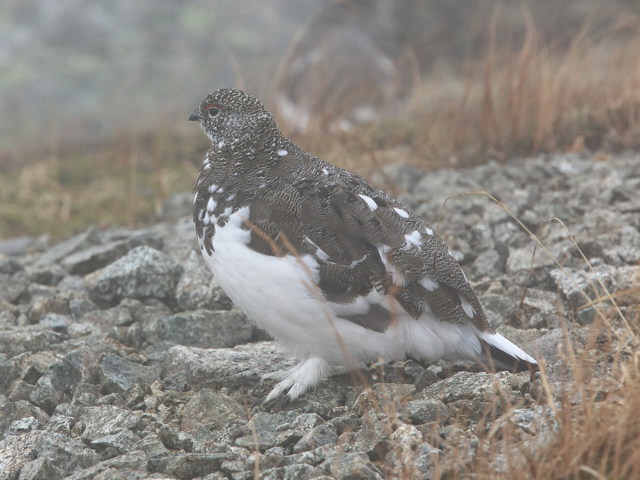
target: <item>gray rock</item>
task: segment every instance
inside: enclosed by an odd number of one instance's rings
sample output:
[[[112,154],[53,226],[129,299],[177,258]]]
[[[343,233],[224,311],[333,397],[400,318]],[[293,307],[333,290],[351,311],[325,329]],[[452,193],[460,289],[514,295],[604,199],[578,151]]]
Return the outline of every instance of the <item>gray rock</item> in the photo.
[[[46,424],[49,419],[48,414],[38,407],[24,400],[10,401],[7,397],[0,395],[0,436],[6,433],[16,421],[18,425],[26,419],[34,418],[36,422],[41,425]]]
[[[197,310],[201,309],[218,310],[226,310],[231,308],[232,304],[230,300],[224,292],[217,284],[212,274],[206,267],[200,254],[192,250],[183,266],[184,270],[176,288],[176,296],[179,307],[184,310]]]
[[[38,437],[38,432],[27,432],[20,435],[7,436],[0,440],[0,480],[14,480],[18,478],[21,469],[35,457],[34,452],[34,445]]]
[[[72,321],[71,316],[54,313],[47,313],[41,320],[41,325],[66,336],[68,335],[68,329]]]
[[[0,255],[13,256],[23,255],[33,248],[40,246],[44,243],[43,239],[27,236],[21,236],[0,240]]]
[[[326,461],[330,470],[326,473],[330,473],[334,478],[342,480],[382,480],[383,478],[380,471],[372,464],[367,455],[360,453],[345,453],[336,455]]]
[[[536,289],[530,288],[526,290],[523,300],[523,305],[524,309],[523,313],[525,320],[530,327],[537,328],[541,328],[553,326],[559,319],[563,312],[562,301],[557,293]]]
[[[496,249],[492,249],[483,252],[477,256],[472,265],[471,276],[470,278],[487,276],[494,278],[505,273],[505,259]]]
[[[40,457],[24,465],[17,480],[58,480],[62,477],[59,471],[51,463],[46,457]]]
[[[320,478],[321,470],[310,465],[306,464],[294,464],[294,465],[266,470],[262,472],[260,478],[266,480],[307,480]]]
[[[9,386],[14,379],[18,377],[18,366],[14,360],[9,360],[6,354],[0,352],[0,392],[6,392]]]
[[[149,458],[147,468],[150,473],[158,473],[175,477],[182,480],[187,480],[219,471],[224,460],[230,459],[230,455],[222,453],[170,453],[172,454]]]
[[[3,301],[11,303],[18,303],[19,301],[28,297],[29,282],[24,272],[20,271],[12,275],[0,273],[0,301]]]
[[[21,433],[39,429],[41,426],[41,422],[33,416],[29,416],[15,421],[11,423],[8,430],[9,434],[19,434]]]
[[[427,368],[417,377],[415,383],[415,387],[416,391],[420,391],[439,380],[438,376],[437,376],[432,369]]]
[[[69,480],[141,480],[149,478],[146,472],[147,468],[147,458],[144,452],[138,451],[133,452],[126,452],[118,456],[98,463],[88,468],[73,473],[73,475],[69,476]]]
[[[145,245],[152,247],[159,248],[158,242],[145,233],[141,234],[128,235],[124,238],[119,238],[86,248],[65,257],[60,263],[70,274],[77,275],[85,275],[106,266],[120,258],[132,249],[138,246]]]
[[[336,443],[338,436],[335,426],[331,424],[322,424],[313,428],[303,435],[301,439],[294,445],[293,450],[294,453],[298,453],[315,449],[321,446],[328,445],[333,445]]]
[[[34,262],[33,266],[37,268],[51,265],[58,262],[65,257],[90,246],[96,243],[97,241],[98,234],[96,229],[92,227],[87,230],[64,241],[52,247],[45,252]]]
[[[389,434],[394,428],[389,424],[393,421],[388,418],[385,412],[380,411],[370,410],[361,416],[361,428],[352,435],[348,435],[343,434],[343,437],[352,437],[353,450],[357,452],[363,452],[371,459],[375,461],[383,461],[390,448]]]
[[[255,326],[240,312],[236,310],[232,311],[222,310],[217,311],[199,310],[191,312],[186,312],[152,319],[143,326],[142,332],[145,340],[151,343],[158,343],[162,341],[183,345],[205,348],[212,348],[231,347],[249,342],[254,334]]]
[[[385,457],[385,473],[387,477],[412,479],[419,480],[431,478],[435,470],[434,460],[441,451],[424,442],[422,433],[413,425],[403,424],[396,429],[391,436],[391,449]]]
[[[133,249],[125,256],[107,266],[88,275],[85,279],[88,291],[94,301],[113,305],[123,298],[135,298],[139,299],[156,298],[167,301],[173,301],[175,297],[175,288],[183,269],[175,260],[163,253],[150,247],[142,246]]]
[[[262,374],[272,371],[287,369],[292,367],[294,363],[275,342],[258,342],[246,345],[241,345],[231,348],[207,349],[201,349],[193,347],[177,346],[156,352],[161,357],[160,361],[165,364],[165,383],[182,388],[209,388],[218,389],[224,387],[234,389],[254,387]]]
[[[276,431],[281,425],[290,423],[296,418],[297,413],[293,411],[287,412],[279,412],[273,413],[259,412],[251,418],[249,424],[251,433],[242,437],[237,438],[235,442],[237,446],[252,449],[258,449],[262,451],[274,446],[276,442]]]
[[[81,439],[58,433],[45,432],[38,435],[34,443],[33,454],[35,458],[46,458],[56,470],[60,472],[63,478],[68,476],[77,471],[91,466],[97,463],[100,459],[99,455],[84,444]]]
[[[86,407],[81,408],[77,420],[83,426],[82,439],[95,450],[100,452],[110,449],[110,456],[131,451],[137,447],[140,442],[140,437],[136,434],[144,427],[144,423],[140,416],[123,409],[110,405],[102,405],[104,406]]]
[[[0,350],[9,357],[13,357],[26,352],[37,352],[49,349],[65,340],[64,335],[39,326],[30,326],[19,329],[4,331],[0,331]]]
[[[59,403],[68,402],[73,398],[77,387],[82,382],[97,384],[100,379],[100,371],[99,360],[95,352],[86,347],[71,352],[62,359],[52,365],[51,371],[39,378],[29,399],[50,414]]]
[[[225,430],[246,424],[246,412],[242,405],[224,393],[209,389],[201,389],[195,393],[191,399],[182,407],[180,429],[198,438],[202,438],[208,441],[221,439],[225,434]]]
[[[612,291],[615,277],[615,271],[613,267],[605,266],[595,268],[595,276],[590,272],[569,268],[563,270],[557,269],[549,272],[554,281],[558,289],[568,303],[571,309],[577,310],[583,305],[587,304],[593,299],[606,295],[606,293],[599,284],[603,284],[609,291]]]
[[[39,284],[53,286],[57,285],[66,275],[66,273],[58,264],[50,264],[52,265],[40,266],[31,266],[26,269],[27,280]]]
[[[160,370],[159,366],[146,366],[133,362],[114,354],[107,354],[102,360],[100,364],[104,378],[102,385],[103,392],[108,393],[118,393],[123,392],[129,389],[135,384],[150,384],[159,379]]]
[[[543,267],[550,267],[554,265],[553,258],[537,249],[534,256],[534,246],[532,242],[530,245],[522,248],[511,248],[510,247],[505,269],[507,274],[512,274],[521,271],[527,271],[531,268],[536,269]]]
[[[290,424],[286,424],[279,426],[275,444],[282,447],[288,448],[297,443],[310,431],[315,427],[321,425],[325,422],[322,417],[316,413],[303,413],[295,419],[295,421]],[[308,450],[316,447],[311,447],[293,451],[299,451]],[[335,425],[332,430],[336,430]]]
[[[409,401],[407,405],[408,414],[409,418],[413,424],[421,424],[434,422],[443,423],[450,417],[450,412],[447,406],[441,401],[431,399],[428,395],[425,395],[421,392],[415,395],[413,400]]]
[[[68,299],[65,295],[55,294],[53,295],[41,296],[33,298],[31,302],[27,313],[30,323],[34,324],[39,322],[45,315],[53,313],[67,315],[70,313]]]
[[[459,412],[464,412],[472,421],[477,421],[483,418],[492,418],[501,414],[507,406],[522,400],[521,392],[524,387],[517,386],[528,381],[524,377],[528,374],[514,375],[504,371],[494,374],[466,372],[462,371],[455,374],[451,377],[427,387],[421,393],[424,397],[440,401],[450,408],[454,408]]]
[[[4,256],[0,251],[0,274],[8,275],[12,275],[19,271],[24,269],[22,263],[16,259],[9,257]]]

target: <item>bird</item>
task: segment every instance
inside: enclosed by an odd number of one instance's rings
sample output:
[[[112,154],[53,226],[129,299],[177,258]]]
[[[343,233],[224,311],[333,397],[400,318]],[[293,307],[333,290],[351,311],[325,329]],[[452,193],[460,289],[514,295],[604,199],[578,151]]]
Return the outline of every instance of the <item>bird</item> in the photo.
[[[282,134],[272,113],[254,96],[238,89],[222,88],[206,96],[188,119],[198,122],[212,143],[204,158],[194,189],[193,218],[199,249],[219,285],[238,308],[300,360],[292,369],[264,374],[263,379],[277,382],[264,401],[283,399],[292,402],[337,371],[352,371],[369,363],[413,358],[423,361],[470,359],[490,370],[537,371],[537,360],[490,327],[479,301],[460,265],[430,224],[397,199],[370,184],[364,177],[309,154]]]

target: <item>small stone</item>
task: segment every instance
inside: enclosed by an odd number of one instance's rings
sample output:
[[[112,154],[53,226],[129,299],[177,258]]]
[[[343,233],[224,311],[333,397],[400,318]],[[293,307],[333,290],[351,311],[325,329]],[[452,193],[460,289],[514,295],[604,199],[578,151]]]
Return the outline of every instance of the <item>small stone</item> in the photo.
[[[62,478],[60,473],[51,463],[46,457],[40,457],[24,465],[21,470],[18,480],[57,480]]]
[[[103,393],[118,393],[123,392],[129,389],[135,384],[150,384],[159,379],[160,371],[159,366],[146,366],[133,362],[114,354],[108,354],[103,359],[100,365],[105,379],[102,384]]]
[[[431,385],[439,380],[437,376],[433,371],[429,369],[425,369],[418,377],[415,382],[415,388],[418,392]]]
[[[140,246],[133,249],[125,256],[107,266],[88,275],[85,280],[90,296],[94,301],[112,305],[116,303],[123,298],[135,298],[139,299],[154,298],[171,301],[175,298],[175,288],[183,269],[174,259],[159,251],[145,246]]]
[[[228,428],[243,425],[246,421],[246,416],[242,405],[232,398],[225,394],[211,389],[202,389],[195,393],[193,397],[182,407],[180,429],[197,437],[204,436],[207,440],[216,439]]]
[[[227,310],[231,308],[232,302],[217,284],[210,271],[206,268],[200,254],[192,251],[183,266],[184,270],[176,288],[176,296],[179,307],[184,310],[197,310],[201,309],[218,310]]]
[[[45,315],[54,313],[66,315],[70,314],[68,299],[60,295],[56,295],[52,296],[43,296],[34,298],[30,305],[27,313],[30,323],[34,324],[40,322]]]
[[[160,473],[166,475],[170,475],[182,480],[186,480],[206,475],[220,470],[222,461],[230,459],[228,454],[210,453],[182,453],[178,452],[160,456],[148,458],[148,468],[150,473]]]
[[[82,382],[97,383],[100,371],[97,358],[94,352],[85,347],[68,354],[62,359],[51,366],[51,371],[39,378],[30,397],[31,401],[48,412],[52,412],[59,403],[67,402],[72,399],[77,385]]]
[[[607,294],[602,290],[601,283],[610,291],[612,291],[615,275],[613,267],[606,266],[596,267],[595,274],[572,268],[558,269],[551,271],[550,274],[560,292],[567,301],[572,309],[577,310],[583,305],[587,304],[594,299]]]
[[[97,229],[93,227],[84,232],[74,236],[50,248],[38,258],[33,267],[44,267],[58,262],[65,257],[97,243]]]
[[[392,475],[396,478],[403,478],[419,480],[432,477],[434,466],[433,456],[437,456],[439,451],[423,441],[423,437],[419,430],[413,425],[403,424],[394,431],[391,437],[392,450],[385,455],[385,466],[389,470],[384,472]]]
[[[62,260],[61,264],[70,274],[77,275],[85,275],[108,265],[124,255],[131,249],[132,245],[130,240],[117,240],[98,245],[94,245],[80,251],[73,253]]]
[[[30,431],[39,429],[41,427],[41,423],[34,417],[30,416],[15,421],[10,424],[9,429],[9,434],[17,434]]]
[[[276,432],[279,426],[286,424],[290,424],[297,416],[297,412],[289,411],[285,412],[279,412],[273,413],[259,412],[253,416],[250,422],[251,435],[247,435],[236,439],[236,445],[241,447],[250,448],[257,448],[263,451],[274,446],[276,441]]]
[[[64,478],[84,468],[87,468],[99,462],[100,458],[98,454],[83,443],[81,439],[72,437],[58,433],[48,432],[39,435],[34,445],[34,456],[37,458],[47,458],[52,465],[61,473],[61,477]]]
[[[441,401],[431,399],[426,395],[419,393],[414,397],[414,399],[408,402],[408,415],[413,424],[421,424],[433,422],[443,423],[449,418],[450,414],[448,407]]]
[[[336,479],[347,480],[384,480],[379,470],[372,464],[367,455],[360,453],[339,453],[326,461],[329,465],[329,471]]]
[[[323,424],[315,427],[303,435],[303,437],[294,445],[293,450],[294,453],[298,453],[315,449],[321,446],[328,445],[334,445],[337,441],[338,436],[335,427],[330,424]]]
[[[186,312],[152,319],[143,326],[142,332],[146,341],[153,343],[158,343],[162,341],[166,341],[177,344],[206,348],[232,347],[239,344],[248,343],[252,338],[255,328],[245,315],[235,310],[231,311],[223,310],[216,311],[201,310],[192,312]]]
[[[57,264],[37,267],[28,267],[26,270],[26,274],[29,281],[42,285],[55,286],[66,276],[66,272]]]

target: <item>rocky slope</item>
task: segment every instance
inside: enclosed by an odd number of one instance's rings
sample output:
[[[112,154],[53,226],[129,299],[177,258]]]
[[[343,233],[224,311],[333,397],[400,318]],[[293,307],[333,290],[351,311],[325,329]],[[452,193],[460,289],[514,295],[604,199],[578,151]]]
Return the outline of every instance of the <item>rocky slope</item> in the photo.
[[[15,243],[0,244],[14,249],[13,255],[0,255],[0,479],[247,479],[340,478],[344,479],[431,478],[447,472],[454,477],[482,451],[477,426],[510,421],[522,444],[511,456],[515,464],[550,440],[557,432],[554,411],[543,393],[540,375],[486,374],[468,363],[424,365],[409,361],[335,377],[291,405],[259,405],[270,386],[257,383],[261,374],[294,364],[279,347],[241,315],[212,280],[195,249],[193,229],[189,219],[190,194],[169,201],[163,223],[142,230],[88,230],[61,243],[28,253],[15,252]],[[407,166],[389,166],[377,180],[392,180],[403,199],[435,224],[447,196],[482,189],[495,195],[531,230],[553,216],[563,221],[592,265],[592,273],[568,235],[556,221],[544,223],[538,236],[549,252],[539,247],[534,256],[534,242],[506,210],[481,194],[449,198],[437,228],[465,268],[494,326],[545,363],[550,393],[559,398],[570,380],[565,342],[576,350],[594,347],[604,395],[616,380],[607,376],[612,357],[587,339],[600,313],[586,301],[604,295],[602,284],[611,292],[637,288],[640,282],[640,156],[631,154],[599,161],[581,155],[528,159],[458,171],[445,170],[423,174]],[[634,340],[614,315],[608,327],[620,337],[606,344],[624,355]],[[628,317],[639,302],[637,297],[619,297],[622,313]],[[496,473],[506,469],[499,456],[495,460]],[[172,221],[170,211],[180,214]]]

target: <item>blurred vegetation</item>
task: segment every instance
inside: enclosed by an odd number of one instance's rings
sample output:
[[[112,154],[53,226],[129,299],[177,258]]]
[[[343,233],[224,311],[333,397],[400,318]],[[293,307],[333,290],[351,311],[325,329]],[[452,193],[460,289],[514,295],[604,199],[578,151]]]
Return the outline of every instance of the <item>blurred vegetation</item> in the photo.
[[[0,10],[0,54],[0,184],[0,238],[48,233],[54,239],[68,236],[88,226],[137,225],[153,221],[159,205],[172,193],[190,190],[209,139],[194,124],[188,125],[185,119],[205,94],[219,85],[249,87],[278,113],[273,93],[287,64],[277,62],[296,40],[293,35],[303,18],[313,13],[314,2],[301,1],[286,11],[270,9],[280,0],[270,0],[253,11],[227,0],[215,3],[199,0],[160,4],[147,0],[134,4],[121,0],[93,3],[78,18],[68,15],[69,9],[77,7],[75,0],[22,2],[9,0]],[[338,164],[365,174],[387,162],[408,162],[426,169],[447,166],[467,166],[490,160],[506,161],[515,156],[561,151],[586,151],[606,154],[640,147],[640,19],[635,4],[621,0],[609,4],[606,20],[578,17],[568,6],[577,2],[562,3],[564,19],[553,17],[553,27],[544,22],[543,7],[503,11],[488,7],[507,4],[498,0],[475,0],[475,10],[452,9],[447,2],[433,0],[434,14],[461,22],[481,10],[481,22],[467,36],[448,45],[434,33],[411,34],[415,66],[399,97],[389,100],[388,110],[373,121],[342,130],[330,127],[332,118],[323,118],[325,127],[301,130],[278,115],[283,131],[308,150]],[[309,92],[322,104],[324,92]],[[447,57],[446,64],[437,59],[437,50]]]

